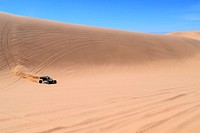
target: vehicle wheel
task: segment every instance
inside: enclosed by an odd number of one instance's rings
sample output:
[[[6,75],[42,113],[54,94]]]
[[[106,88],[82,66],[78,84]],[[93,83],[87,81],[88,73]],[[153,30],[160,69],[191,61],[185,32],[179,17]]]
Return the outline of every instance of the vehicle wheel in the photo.
[[[42,82],[42,80],[39,80],[40,85]]]
[[[57,82],[58,81],[54,80],[54,84],[57,84]]]

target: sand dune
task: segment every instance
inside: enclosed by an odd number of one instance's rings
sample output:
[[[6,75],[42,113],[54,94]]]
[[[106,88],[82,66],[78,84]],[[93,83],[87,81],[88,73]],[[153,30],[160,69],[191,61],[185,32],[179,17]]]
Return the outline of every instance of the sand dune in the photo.
[[[0,132],[5,133],[112,133],[199,133],[200,115],[200,70],[200,37],[198,32],[178,33],[173,33],[169,35],[158,35],[132,32],[87,26],[63,23],[19,16],[9,14],[0,12],[0,36],[1,40],[0,53]],[[51,76],[57,80],[58,84],[54,85],[38,84],[38,77],[45,75]]]
[[[181,36],[190,38],[200,40],[200,31],[195,31],[191,32],[180,32],[168,33],[171,35]]]

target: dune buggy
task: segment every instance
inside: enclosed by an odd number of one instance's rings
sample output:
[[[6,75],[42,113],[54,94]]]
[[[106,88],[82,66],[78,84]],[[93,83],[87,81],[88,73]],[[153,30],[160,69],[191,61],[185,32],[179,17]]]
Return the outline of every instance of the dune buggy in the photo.
[[[39,83],[42,84],[57,84],[57,81],[53,79],[48,76],[41,76],[39,79]]]

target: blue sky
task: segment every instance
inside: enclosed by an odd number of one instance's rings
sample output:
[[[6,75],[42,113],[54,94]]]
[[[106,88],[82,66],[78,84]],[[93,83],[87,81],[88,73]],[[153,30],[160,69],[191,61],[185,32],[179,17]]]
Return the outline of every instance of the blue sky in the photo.
[[[200,0],[0,0],[0,9],[1,11],[20,15],[33,17],[54,20],[64,22],[79,24],[110,28],[140,32],[161,33],[177,31],[181,31],[200,30]]]

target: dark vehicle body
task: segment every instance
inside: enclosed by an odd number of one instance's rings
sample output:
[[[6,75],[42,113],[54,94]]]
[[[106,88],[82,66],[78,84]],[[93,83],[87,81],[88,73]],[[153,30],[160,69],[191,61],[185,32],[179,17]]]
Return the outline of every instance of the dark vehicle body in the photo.
[[[39,83],[43,84],[41,83],[46,84],[57,84],[57,82],[58,81],[54,80],[48,76],[41,76],[39,80]]]

